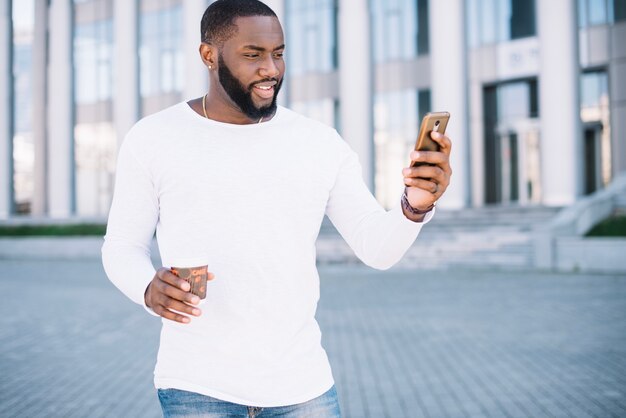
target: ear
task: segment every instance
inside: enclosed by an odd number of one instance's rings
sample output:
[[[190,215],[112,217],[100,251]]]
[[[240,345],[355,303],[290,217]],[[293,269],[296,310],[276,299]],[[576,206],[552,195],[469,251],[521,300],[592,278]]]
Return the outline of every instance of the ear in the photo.
[[[207,68],[212,69],[216,68],[217,62],[217,48],[213,45],[202,42],[199,47],[199,52],[202,60],[204,64]]]

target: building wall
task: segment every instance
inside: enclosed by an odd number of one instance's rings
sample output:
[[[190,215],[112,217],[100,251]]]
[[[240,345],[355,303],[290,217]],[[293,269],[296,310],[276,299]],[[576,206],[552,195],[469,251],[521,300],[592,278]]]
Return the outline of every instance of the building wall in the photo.
[[[609,28],[611,51],[610,58],[603,65],[608,66],[609,80],[609,90],[611,119],[612,169],[612,173],[614,174],[626,171],[626,42],[622,41],[626,38],[626,22],[622,22]]]
[[[393,0],[272,0],[267,2],[280,16],[286,33],[288,77],[279,102],[335,127],[359,154],[365,180],[383,206],[394,206],[402,189],[401,169],[405,166],[424,112],[432,110],[452,110],[450,132],[453,142],[453,185],[441,206],[451,208],[490,205],[565,205],[606,184],[626,167],[626,47],[626,24],[610,0],[560,0],[549,3],[569,13],[570,19],[559,23],[543,3],[514,0]],[[9,135],[0,153],[3,170],[0,180],[0,218],[20,213],[58,217],[101,217],[107,215],[114,184],[115,155],[125,133],[138,118],[185,99],[201,96],[207,87],[206,73],[197,54],[200,15],[211,0],[51,0],[3,0],[3,12],[7,17],[13,4],[13,23],[17,22],[16,10],[32,4],[31,14],[37,16],[38,25],[31,24],[31,38],[45,36],[42,26],[50,25],[48,49],[30,48],[29,74],[15,74],[0,111]],[[569,64],[562,70],[574,77],[566,91],[549,83],[548,57],[562,63],[566,49],[580,62],[580,70]],[[544,17],[550,17],[553,30],[579,27],[579,33],[564,38],[569,48],[553,52],[540,33]],[[561,104],[568,110],[567,137],[555,139],[561,120],[548,125],[548,115],[559,115],[549,104],[565,94],[582,100],[579,121],[577,99]],[[16,71],[16,35],[6,32],[0,52],[9,54],[8,65]],[[441,34],[440,13],[459,18]],[[572,168],[566,179],[559,178],[563,164]],[[567,150],[554,158],[550,149]],[[13,144],[18,148],[19,158],[13,159]],[[33,115],[24,129],[24,115]],[[33,83],[24,83],[24,76],[32,77]]]

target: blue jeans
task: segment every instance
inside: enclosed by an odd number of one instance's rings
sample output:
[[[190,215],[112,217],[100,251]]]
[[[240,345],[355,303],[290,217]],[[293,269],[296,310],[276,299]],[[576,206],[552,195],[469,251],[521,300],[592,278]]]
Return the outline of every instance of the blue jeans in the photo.
[[[276,417],[287,418],[341,418],[336,390],[334,386],[328,391],[315,399],[300,404],[278,407],[258,407],[235,404],[192,392],[175,389],[158,389],[158,395],[164,418],[272,418]]]

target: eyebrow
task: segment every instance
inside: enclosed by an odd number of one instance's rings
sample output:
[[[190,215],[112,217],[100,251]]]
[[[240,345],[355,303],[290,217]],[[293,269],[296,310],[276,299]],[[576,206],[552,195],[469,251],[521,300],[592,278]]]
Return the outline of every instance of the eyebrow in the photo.
[[[266,49],[262,47],[255,45],[246,45],[242,48],[244,49],[248,49],[257,51],[262,52],[266,51]],[[274,52],[285,48],[285,45],[283,44],[273,49]]]

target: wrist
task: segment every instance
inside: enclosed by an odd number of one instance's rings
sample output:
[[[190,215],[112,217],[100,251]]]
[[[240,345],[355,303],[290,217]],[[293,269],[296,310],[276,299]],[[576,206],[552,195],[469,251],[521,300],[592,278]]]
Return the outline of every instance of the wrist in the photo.
[[[414,216],[423,216],[430,212],[436,206],[436,202],[434,202],[429,206],[425,208],[417,208],[412,206],[408,200],[407,192],[406,187],[402,196],[401,201],[403,210]]]
[[[146,289],[144,292],[144,302],[145,306],[151,309],[152,309],[150,305],[149,298],[149,292],[152,282],[150,282],[146,288]]]

